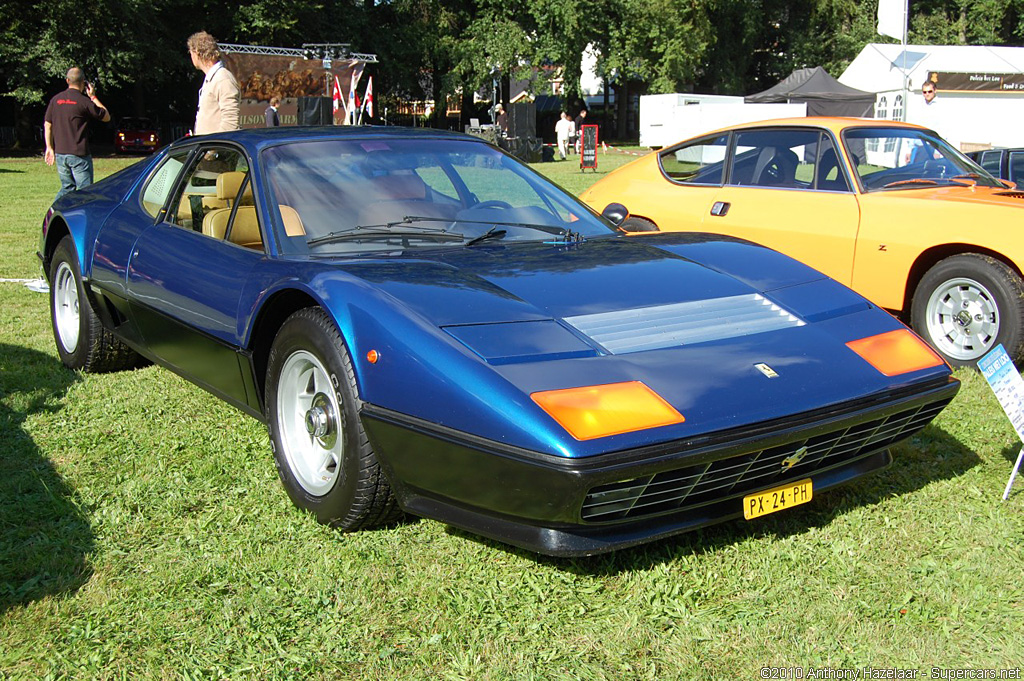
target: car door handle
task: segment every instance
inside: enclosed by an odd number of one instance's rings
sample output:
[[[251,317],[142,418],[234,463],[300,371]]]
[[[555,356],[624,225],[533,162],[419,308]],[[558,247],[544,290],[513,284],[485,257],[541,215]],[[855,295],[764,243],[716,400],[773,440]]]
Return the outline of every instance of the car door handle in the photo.
[[[710,212],[714,216],[724,216],[727,214],[730,207],[730,203],[720,201],[716,201],[713,205]]]

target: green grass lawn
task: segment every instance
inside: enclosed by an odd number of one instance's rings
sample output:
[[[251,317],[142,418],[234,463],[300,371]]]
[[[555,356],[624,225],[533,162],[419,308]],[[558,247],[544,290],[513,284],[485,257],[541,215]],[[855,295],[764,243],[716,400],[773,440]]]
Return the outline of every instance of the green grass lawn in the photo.
[[[319,525],[291,505],[277,479],[263,426],[159,367],[106,375],[79,375],[63,369],[53,346],[46,297],[13,282],[0,282],[0,679],[73,678],[480,679],[758,679],[763,667],[912,668],[928,679],[932,668],[1017,668],[1024,662],[1024,480],[1005,504],[999,500],[1020,443],[981,376],[959,370],[964,388],[951,406],[919,436],[895,448],[892,468],[785,513],[723,525],[610,555],[572,561],[544,558],[417,518],[385,530],[346,535]],[[56,173],[37,158],[0,159],[0,278],[33,278],[40,272],[35,254],[39,224],[57,188]],[[599,154],[599,172],[579,172],[577,159],[534,166],[575,193],[633,156]],[[96,159],[98,177],[127,164],[124,159]]]

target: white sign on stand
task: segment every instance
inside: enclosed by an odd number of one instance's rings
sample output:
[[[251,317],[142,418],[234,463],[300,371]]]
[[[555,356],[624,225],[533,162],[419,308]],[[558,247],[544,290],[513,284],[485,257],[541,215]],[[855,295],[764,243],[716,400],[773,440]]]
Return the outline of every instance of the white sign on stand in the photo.
[[[978,361],[978,367],[992,389],[1020,439],[1024,442],[1024,382],[1006,351],[1000,344]],[[1018,455],[1002,498],[1006,501],[1024,456],[1024,446]]]

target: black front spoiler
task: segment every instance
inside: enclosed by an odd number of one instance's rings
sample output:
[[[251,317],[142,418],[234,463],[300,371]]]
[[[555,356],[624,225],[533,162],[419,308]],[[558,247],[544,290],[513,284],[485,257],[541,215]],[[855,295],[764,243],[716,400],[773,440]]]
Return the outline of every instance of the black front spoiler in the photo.
[[[959,389],[959,381],[952,379],[883,399],[875,398],[687,441],[667,443],[580,459],[570,459],[520,449],[431,424],[370,405],[364,405],[362,415],[366,431],[404,510],[539,553],[557,556],[585,556],[631,546],[742,516],[742,498],[753,490],[739,490],[674,511],[599,522],[584,520],[581,509],[589,491],[600,485],[742,455],[753,450],[771,448],[924,406],[949,403]],[[891,464],[889,441],[811,473],[814,492],[828,490]]]

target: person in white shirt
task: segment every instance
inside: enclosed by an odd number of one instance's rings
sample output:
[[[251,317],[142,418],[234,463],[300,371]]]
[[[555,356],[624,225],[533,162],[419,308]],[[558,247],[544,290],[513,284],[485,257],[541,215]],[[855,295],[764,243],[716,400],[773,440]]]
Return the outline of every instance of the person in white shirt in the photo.
[[[560,113],[560,119],[555,126],[556,138],[561,159],[565,161],[569,142],[571,136],[572,122],[564,111]]]

